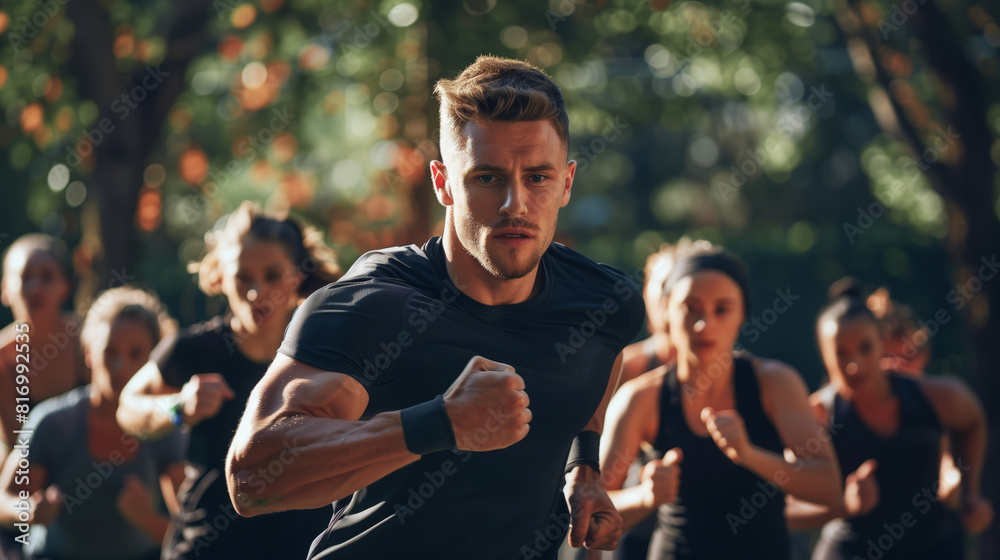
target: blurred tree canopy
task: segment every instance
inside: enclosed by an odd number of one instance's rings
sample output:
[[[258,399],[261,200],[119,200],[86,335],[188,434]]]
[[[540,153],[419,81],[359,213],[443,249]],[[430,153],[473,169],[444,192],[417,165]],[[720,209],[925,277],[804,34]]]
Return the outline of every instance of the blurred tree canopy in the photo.
[[[1000,385],[987,358],[1000,334],[1000,285],[982,272],[1000,244],[1000,120],[997,4],[982,0],[725,0],[714,2],[655,0],[431,1],[197,0],[38,0],[5,5],[0,14],[0,172],[7,203],[0,210],[4,245],[22,232],[42,230],[65,239],[72,246],[83,298],[110,282],[133,280],[158,291],[184,325],[204,318],[222,305],[202,297],[183,266],[203,250],[202,234],[244,199],[293,214],[323,229],[347,266],[362,252],[387,245],[420,242],[439,229],[443,213],[432,197],[426,164],[437,156],[435,80],[455,75],[481,53],[523,58],[545,69],[563,89],[570,115],[570,157],[580,162],[572,202],[562,213],[558,239],[640,278],[645,255],[684,234],[723,243],[750,263],[757,326],[743,334],[747,348],[794,364],[815,389],[823,376],[811,329],[829,283],[848,273],[889,290],[925,319],[948,317],[934,329],[932,370],[965,375],[977,386],[993,416],[992,466],[999,464]],[[786,314],[767,320],[777,291],[795,299]],[[984,542],[983,555],[1000,554],[996,531]],[[998,504],[996,481],[987,480],[989,493]]]

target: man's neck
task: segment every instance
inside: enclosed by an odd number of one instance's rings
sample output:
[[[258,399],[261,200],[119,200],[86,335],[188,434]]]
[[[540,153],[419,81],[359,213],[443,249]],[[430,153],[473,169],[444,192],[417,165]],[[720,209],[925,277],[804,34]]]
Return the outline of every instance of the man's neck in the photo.
[[[522,278],[507,280],[498,278],[486,271],[479,262],[465,251],[454,229],[446,220],[445,229],[443,236],[443,248],[448,276],[454,285],[467,296],[485,305],[507,305],[521,303],[535,297],[541,288],[541,278],[538,274],[538,266]]]

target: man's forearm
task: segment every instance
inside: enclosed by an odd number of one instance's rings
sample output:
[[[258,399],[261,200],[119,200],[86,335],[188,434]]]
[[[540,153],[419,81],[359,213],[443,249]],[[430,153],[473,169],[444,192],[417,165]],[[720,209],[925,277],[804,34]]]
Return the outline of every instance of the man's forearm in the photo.
[[[300,415],[286,417],[272,424],[259,427],[241,424],[229,453],[226,470],[230,494],[238,513],[247,516],[293,509],[309,509],[323,506],[346,496],[421,458],[407,450],[399,412],[386,412],[364,421],[348,421]],[[268,475],[268,465],[280,460],[284,466],[281,476]]]

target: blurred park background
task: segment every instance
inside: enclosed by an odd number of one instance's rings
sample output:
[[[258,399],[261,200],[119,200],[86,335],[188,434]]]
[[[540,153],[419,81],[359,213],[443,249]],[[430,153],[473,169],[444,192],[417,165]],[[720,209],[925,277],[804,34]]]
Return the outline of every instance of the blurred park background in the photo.
[[[0,14],[0,249],[25,232],[42,231],[64,239],[72,251],[79,307],[101,288],[129,281],[156,290],[184,326],[218,313],[223,301],[203,297],[184,265],[201,254],[204,232],[245,199],[288,211],[326,232],[346,268],[364,251],[394,244],[420,243],[440,229],[443,212],[433,197],[426,164],[437,156],[437,105],[430,94],[436,79],[453,76],[481,53],[523,58],[547,71],[564,91],[570,115],[570,154],[580,165],[571,203],[560,216],[558,240],[640,278],[646,255],[683,234],[724,244],[750,264],[754,316],[761,321],[741,341],[750,351],[792,363],[815,390],[823,376],[812,325],[831,281],[852,274],[871,287],[885,286],[929,325],[934,353],[928,371],[964,377],[977,391],[991,417],[992,445],[984,483],[995,504],[1000,504],[1000,392],[996,348],[1000,340],[1000,279],[993,280],[1000,237],[1000,73],[1000,4],[985,0],[727,0],[711,3],[670,0],[469,0],[463,2],[272,0],[36,0],[4,2]],[[982,541],[982,558],[1000,558],[997,523]],[[783,314],[770,311],[779,291],[794,302]]]

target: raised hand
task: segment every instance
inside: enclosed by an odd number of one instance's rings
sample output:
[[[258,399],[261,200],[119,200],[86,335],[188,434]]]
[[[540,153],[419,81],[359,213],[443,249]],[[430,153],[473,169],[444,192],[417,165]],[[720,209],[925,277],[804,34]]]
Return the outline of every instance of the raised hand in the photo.
[[[646,506],[655,508],[663,504],[675,501],[678,493],[681,470],[680,464],[683,458],[683,454],[680,448],[673,448],[667,452],[663,458],[648,462],[642,468],[639,476],[640,482],[647,490],[648,500]]]
[[[742,464],[747,458],[752,446],[742,418],[736,410],[728,410],[716,411],[710,407],[705,407],[701,412],[701,419],[714,441],[727,457],[736,464]]]
[[[59,514],[62,508],[63,501],[62,494],[58,487],[54,485],[50,485],[33,493],[29,498],[30,508],[30,522],[45,525],[50,524]]]
[[[532,413],[528,408],[529,402],[523,379],[516,374],[513,367],[478,356],[472,358],[444,396],[445,407],[451,422],[458,449],[473,451],[487,451],[505,448],[523,439],[528,434]]]
[[[220,373],[208,373],[194,375],[182,388],[179,394],[179,401],[181,405],[181,415],[184,423],[190,426],[196,425],[205,419],[216,416],[226,400],[234,399],[235,395]]]
[[[867,514],[878,504],[880,497],[878,484],[874,474],[877,468],[877,462],[872,458],[862,463],[857,470],[847,475],[844,488],[844,505],[849,517],[861,516]]]

